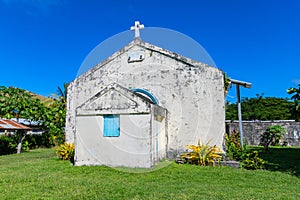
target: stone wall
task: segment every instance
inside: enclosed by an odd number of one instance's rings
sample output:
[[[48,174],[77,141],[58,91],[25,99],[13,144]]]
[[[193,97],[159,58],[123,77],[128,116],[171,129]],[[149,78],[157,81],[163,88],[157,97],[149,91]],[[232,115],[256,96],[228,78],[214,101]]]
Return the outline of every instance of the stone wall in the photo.
[[[300,146],[300,122],[296,122],[291,120],[281,120],[279,121],[243,121],[243,134],[247,144],[250,145],[259,145],[261,136],[266,130],[269,126],[278,125],[282,126],[286,129],[286,133],[284,139],[284,141],[288,142],[288,146]],[[235,122],[227,122],[226,125],[226,131],[227,133],[231,133],[235,130],[239,130],[239,125],[238,121],[233,121]]]

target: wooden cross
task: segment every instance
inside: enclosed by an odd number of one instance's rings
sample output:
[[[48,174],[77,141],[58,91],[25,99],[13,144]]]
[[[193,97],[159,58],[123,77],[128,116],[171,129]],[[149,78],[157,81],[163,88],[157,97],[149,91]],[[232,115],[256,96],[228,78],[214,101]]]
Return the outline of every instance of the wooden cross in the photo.
[[[139,38],[140,36],[140,29],[143,29],[144,27],[144,26],[142,23],[141,25],[139,21],[135,21],[135,25],[130,28],[130,30],[134,30],[135,32],[135,38]]]

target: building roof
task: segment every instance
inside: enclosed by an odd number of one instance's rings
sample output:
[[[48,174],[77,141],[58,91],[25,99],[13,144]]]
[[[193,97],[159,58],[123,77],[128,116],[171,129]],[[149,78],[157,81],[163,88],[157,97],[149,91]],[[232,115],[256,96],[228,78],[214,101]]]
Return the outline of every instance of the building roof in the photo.
[[[9,120],[16,121],[14,122],[18,121],[21,125],[22,124],[26,126],[32,127],[33,126],[38,126],[42,123],[41,119],[40,121],[34,121],[29,119],[21,118],[16,119],[18,118],[12,118]]]
[[[203,66],[216,69],[222,71],[222,70],[204,63],[192,59],[176,53],[160,47],[154,45],[143,41],[139,38],[135,38],[134,40],[121,49],[117,51],[107,58],[76,78],[73,82],[77,80],[87,76],[93,73],[103,66],[107,64],[126,52],[127,52],[135,46],[141,47],[148,50],[159,53],[165,56],[183,63],[190,67],[199,68],[197,67]]]
[[[103,89],[85,102],[76,109],[76,114],[81,115],[114,114],[144,113],[149,113],[151,112],[150,108],[153,103],[150,99],[141,94],[132,91],[116,83],[112,83]]]
[[[31,128],[29,127],[12,120],[8,119],[0,119],[0,130],[31,130]]]

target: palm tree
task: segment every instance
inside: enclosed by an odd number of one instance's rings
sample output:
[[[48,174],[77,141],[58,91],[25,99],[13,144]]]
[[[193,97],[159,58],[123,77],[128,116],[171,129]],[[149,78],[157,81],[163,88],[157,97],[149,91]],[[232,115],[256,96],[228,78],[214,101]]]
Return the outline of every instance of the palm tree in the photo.
[[[292,101],[293,99],[295,104],[294,111],[295,117],[298,122],[300,119],[300,84],[298,84],[299,88],[298,89],[293,87],[288,89],[287,92],[289,94],[294,95],[291,97]]]
[[[60,100],[64,102],[66,102],[67,98],[67,88],[69,84],[70,83],[65,83],[64,82],[63,87],[62,89],[60,86],[58,86],[57,91],[57,95],[58,95]]]

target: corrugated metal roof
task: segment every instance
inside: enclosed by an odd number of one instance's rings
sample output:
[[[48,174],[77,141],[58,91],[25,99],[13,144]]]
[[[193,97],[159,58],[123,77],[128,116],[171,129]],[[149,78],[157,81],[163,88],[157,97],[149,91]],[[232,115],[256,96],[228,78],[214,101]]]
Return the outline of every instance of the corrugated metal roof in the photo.
[[[6,119],[0,119],[0,129],[5,130],[31,130],[31,128],[27,126],[24,125],[12,120]]]
[[[37,126],[41,124],[42,123],[41,119],[40,121],[33,121],[29,119],[21,118],[16,119],[18,118],[12,118],[9,120],[17,121],[22,124],[26,126]]]

